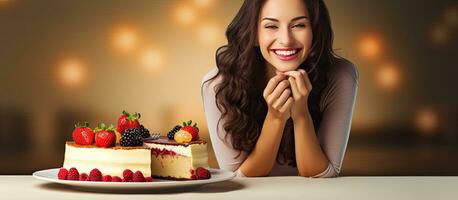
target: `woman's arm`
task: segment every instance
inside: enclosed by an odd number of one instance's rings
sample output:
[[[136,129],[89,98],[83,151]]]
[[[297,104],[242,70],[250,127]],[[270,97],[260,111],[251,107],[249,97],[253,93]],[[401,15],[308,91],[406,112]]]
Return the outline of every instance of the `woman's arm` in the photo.
[[[289,89],[286,89],[289,85],[284,76],[280,75],[270,81],[264,92],[264,96],[269,107],[259,138],[253,150],[249,155],[243,154],[236,159],[237,154],[232,147],[230,143],[230,136],[224,140],[225,134],[221,128],[216,127],[217,121],[221,115],[214,102],[214,87],[202,86],[202,95],[204,98],[204,105],[213,146],[219,164],[221,168],[231,169],[234,172],[240,165],[238,172],[239,176],[265,176],[269,174],[275,162],[283,131],[286,121],[289,117],[289,110],[292,103]],[[209,85],[217,85],[213,83]]]
[[[333,72],[328,90],[324,96],[324,108],[322,121],[321,121],[317,139],[314,129],[312,120],[307,106],[303,106],[305,113],[295,117],[294,122],[296,153],[296,158],[299,174],[303,176],[311,177],[334,177],[339,174],[348,140],[356,94],[358,77],[356,69],[351,63],[343,62],[345,65],[340,65]]]

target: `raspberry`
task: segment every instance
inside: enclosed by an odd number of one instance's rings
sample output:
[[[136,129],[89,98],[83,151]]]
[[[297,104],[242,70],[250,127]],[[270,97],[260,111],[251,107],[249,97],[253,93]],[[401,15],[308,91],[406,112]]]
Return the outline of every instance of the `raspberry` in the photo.
[[[198,167],[196,170],[196,174],[199,179],[209,179],[211,177],[211,173],[206,169],[202,167]]]
[[[122,179],[118,176],[113,176],[112,178],[112,182],[122,182]]]
[[[123,171],[123,177],[125,181],[126,182],[130,182],[133,178],[133,172],[129,169],[127,169]]]
[[[94,169],[90,171],[89,177],[89,181],[102,181],[102,173],[96,168],[94,168]]]
[[[152,182],[153,180],[154,179],[150,176],[148,177],[146,177],[145,180],[147,182]]]
[[[59,172],[58,173],[58,179],[61,180],[66,180],[66,178],[67,180],[68,170],[64,168],[60,168]]]
[[[133,176],[133,182],[144,182],[146,181],[144,176],[141,171],[136,171]]]
[[[74,180],[78,181],[79,179],[79,173],[77,169],[73,167],[69,169],[67,177],[67,180]]]
[[[112,177],[110,175],[106,175],[102,177],[102,181],[105,182],[111,182],[112,181]]]
[[[79,180],[82,181],[87,181],[88,179],[88,174],[84,173],[81,173],[79,177]]]

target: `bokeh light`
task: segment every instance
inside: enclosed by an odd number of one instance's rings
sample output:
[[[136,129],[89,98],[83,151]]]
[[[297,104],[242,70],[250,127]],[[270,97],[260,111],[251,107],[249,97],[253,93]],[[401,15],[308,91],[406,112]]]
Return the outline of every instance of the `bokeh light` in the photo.
[[[456,27],[456,26],[458,22],[458,6],[454,6],[447,8],[445,11],[445,16],[444,14],[446,24],[451,27]]]
[[[219,30],[217,26],[215,24],[207,23],[208,24],[204,24],[198,28],[197,33],[197,35],[199,39],[203,44],[212,45],[218,43],[219,39],[223,34],[223,32]]]
[[[82,84],[85,78],[85,71],[84,66],[81,61],[77,59],[72,58],[70,59],[66,59],[59,63],[58,70],[58,77],[61,83],[65,85],[66,86],[75,87],[73,86],[78,86]]]
[[[431,108],[421,108],[416,114],[415,118],[415,122],[417,127],[421,132],[423,134],[426,136],[430,136],[435,133],[439,127],[439,116],[437,112]]]
[[[147,49],[142,52],[141,51],[140,58],[141,66],[145,71],[155,73],[159,72],[162,68],[163,64],[163,56],[161,52],[155,49],[149,48],[151,49]]]
[[[433,26],[431,30],[430,31],[430,36],[433,43],[437,45],[441,45],[446,43],[448,39],[448,33],[447,28],[443,25],[438,24],[438,25]]]
[[[380,87],[387,90],[391,90],[397,88],[400,84],[400,79],[401,77],[399,69],[400,68],[395,65],[391,64],[386,64],[382,66],[377,70],[376,75],[377,81]]]
[[[373,34],[369,34],[362,37],[361,38],[358,45],[360,54],[365,58],[370,59],[375,59],[379,57],[381,53],[381,39],[377,36]]]
[[[120,27],[122,28],[118,28],[113,34],[113,38],[112,36],[114,46],[117,50],[124,51],[131,51],[135,49],[138,43],[139,38],[138,37],[138,33],[133,29],[129,27]]]
[[[211,5],[209,4],[211,4],[213,0],[193,0],[196,5],[202,8],[206,8],[207,7]]]
[[[191,7],[187,5],[179,5],[181,6],[177,7],[174,13],[175,13],[175,17],[177,21],[181,24],[186,25],[188,25],[194,22],[196,18],[196,11]]]

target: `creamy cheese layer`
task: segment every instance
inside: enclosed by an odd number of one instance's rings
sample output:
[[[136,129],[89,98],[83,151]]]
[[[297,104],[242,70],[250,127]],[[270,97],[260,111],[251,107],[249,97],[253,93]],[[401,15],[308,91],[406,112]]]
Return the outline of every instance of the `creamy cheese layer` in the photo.
[[[144,147],[147,147],[151,149],[155,149],[171,151],[175,152],[176,154],[190,158],[190,164],[193,168],[202,167],[208,167],[208,156],[207,147],[206,143],[195,144],[191,144],[187,146],[177,145],[155,144],[157,143],[144,143]]]
[[[151,176],[151,171],[150,167],[151,161],[151,150],[147,149],[120,149],[88,147],[77,147],[66,144],[65,151],[65,155],[63,167],[67,169],[74,167],[81,173],[85,173],[89,174],[90,171],[95,168],[99,169],[103,175],[119,176],[122,177],[122,173],[125,169],[129,169],[134,172],[138,170],[142,172],[144,176]]]

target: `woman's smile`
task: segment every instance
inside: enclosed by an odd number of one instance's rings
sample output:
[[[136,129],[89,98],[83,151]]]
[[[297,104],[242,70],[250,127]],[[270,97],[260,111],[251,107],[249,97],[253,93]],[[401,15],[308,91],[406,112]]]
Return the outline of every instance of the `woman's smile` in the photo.
[[[270,49],[270,51],[274,53],[280,60],[285,61],[290,61],[294,60],[298,57],[299,53],[302,49],[300,48],[278,48],[274,49]]]

